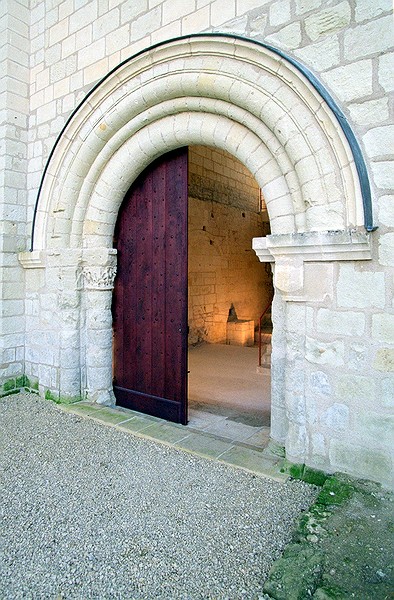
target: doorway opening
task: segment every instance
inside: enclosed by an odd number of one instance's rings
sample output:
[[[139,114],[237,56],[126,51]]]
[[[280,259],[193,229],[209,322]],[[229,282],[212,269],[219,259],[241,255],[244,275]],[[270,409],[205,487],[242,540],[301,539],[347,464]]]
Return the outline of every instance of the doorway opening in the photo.
[[[264,447],[268,442],[270,427],[270,357],[272,325],[270,307],[273,295],[271,265],[260,263],[251,247],[252,238],[267,235],[270,231],[267,210],[258,184],[243,164],[230,154],[220,149],[204,146],[190,146],[188,160],[188,400],[188,426],[258,447]],[[261,358],[259,362],[259,338],[261,342]]]
[[[259,187],[242,163],[226,152],[205,146],[193,146],[178,149],[163,155],[151,163],[132,185],[121,206],[115,230],[114,243],[118,253],[118,268],[113,297],[114,363],[113,389],[119,405],[178,423],[238,442],[261,446],[268,444],[270,420],[270,385],[269,352],[272,326],[268,309],[273,295],[271,272],[257,258],[251,247],[252,238],[269,233],[269,222]],[[261,366],[258,366],[258,340],[263,348]],[[262,336],[256,336],[259,322],[263,325]]]

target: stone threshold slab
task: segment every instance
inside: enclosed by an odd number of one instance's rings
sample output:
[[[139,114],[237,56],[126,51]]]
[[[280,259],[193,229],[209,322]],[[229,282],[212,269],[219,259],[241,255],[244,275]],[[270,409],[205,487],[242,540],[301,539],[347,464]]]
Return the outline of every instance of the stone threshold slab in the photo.
[[[261,449],[254,448],[243,442],[238,442],[219,435],[193,429],[189,429],[182,425],[171,423],[159,418],[135,412],[127,409],[103,407],[85,402],[80,402],[75,404],[65,405],[57,405],[64,410],[84,418],[92,419],[104,425],[111,426],[122,431],[147,439],[212,460],[233,466],[263,477],[267,477],[282,482],[288,480],[288,475],[280,472],[284,460],[264,455]]]

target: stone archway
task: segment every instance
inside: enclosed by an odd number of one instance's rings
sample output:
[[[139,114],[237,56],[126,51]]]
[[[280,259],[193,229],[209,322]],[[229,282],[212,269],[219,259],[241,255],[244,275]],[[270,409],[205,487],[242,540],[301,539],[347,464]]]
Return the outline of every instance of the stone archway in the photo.
[[[279,324],[273,350],[272,438],[280,445],[286,443],[291,457],[303,454],[302,386],[298,385],[296,374],[302,353],[290,348],[285,334],[294,326],[286,320],[283,302],[289,300],[300,302],[326,294],[326,289],[315,290],[312,278],[328,275],[333,260],[369,258],[369,239],[363,229],[365,214],[365,199],[359,177],[360,170],[347,136],[334,111],[332,99],[324,97],[299,66],[271,48],[248,40],[222,35],[197,35],[164,43],[141,53],[120,65],[98,84],[73,114],[59,138],[48,162],[41,185],[35,214],[33,251],[20,256],[25,267],[45,268],[45,288],[57,285],[57,322],[44,325],[59,332],[51,338],[55,377],[43,374],[38,384],[63,396],[84,396],[107,405],[112,402],[111,337],[111,293],[116,267],[112,238],[118,210],[127,189],[148,164],[162,154],[183,145],[200,144],[221,148],[234,155],[249,169],[264,192],[271,224],[271,237],[254,240],[254,247],[261,261],[275,261],[275,282],[276,293],[274,319]],[[293,385],[297,387],[297,398],[295,403]]]

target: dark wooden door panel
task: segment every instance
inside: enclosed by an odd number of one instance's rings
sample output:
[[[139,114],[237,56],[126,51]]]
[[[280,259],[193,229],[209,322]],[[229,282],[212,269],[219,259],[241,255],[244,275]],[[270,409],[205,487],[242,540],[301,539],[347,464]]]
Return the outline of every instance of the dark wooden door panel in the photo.
[[[118,404],[143,412],[185,424],[187,419],[187,148],[182,148],[166,155],[152,163],[137,180],[124,200],[119,213],[115,235],[115,246],[118,251],[118,272],[115,284],[113,303],[114,337],[114,390]]]

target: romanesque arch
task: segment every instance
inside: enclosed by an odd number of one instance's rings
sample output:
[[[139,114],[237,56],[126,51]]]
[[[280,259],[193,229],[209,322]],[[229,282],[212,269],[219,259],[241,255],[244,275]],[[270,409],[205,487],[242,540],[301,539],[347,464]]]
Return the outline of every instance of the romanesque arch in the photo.
[[[70,118],[60,136],[50,157],[41,183],[33,227],[32,253],[20,257],[26,266],[44,267],[50,278],[55,271],[63,273],[60,304],[60,350],[72,331],[76,335],[75,358],[63,365],[59,362],[59,394],[68,396],[82,394],[102,403],[111,403],[111,326],[110,301],[116,261],[112,245],[112,237],[119,207],[130,185],[149,163],[162,154],[180,146],[198,144],[221,148],[236,156],[251,172],[263,190],[270,218],[272,236],[254,241],[254,248],[262,261],[276,261],[277,320],[281,318],[280,302],[287,299],[302,301],[308,293],[306,287],[305,264],[352,258],[369,258],[369,241],[363,227],[370,229],[367,191],[362,175],[362,159],[331,98],[322,91],[308,72],[276,50],[246,39],[212,34],[181,38],[153,47],[127,60],[99,82]],[[285,375],[278,372],[273,399],[273,438],[284,445],[291,412],[286,405]],[[287,377],[292,364],[290,359],[283,359]]]
[[[264,190],[267,201],[273,233],[296,233],[309,231],[342,230],[364,225],[364,214],[357,167],[351,148],[336,116],[319,92],[298,68],[279,54],[262,45],[231,37],[211,35],[179,39],[150,49],[125,62],[99,83],[72,116],[61,135],[48,163],[39,196],[34,227],[34,249],[82,245],[82,236],[87,237],[91,246],[111,235],[114,218],[125,190],[146,165],[157,156],[182,144],[199,143],[221,147],[235,155],[248,167]]]

